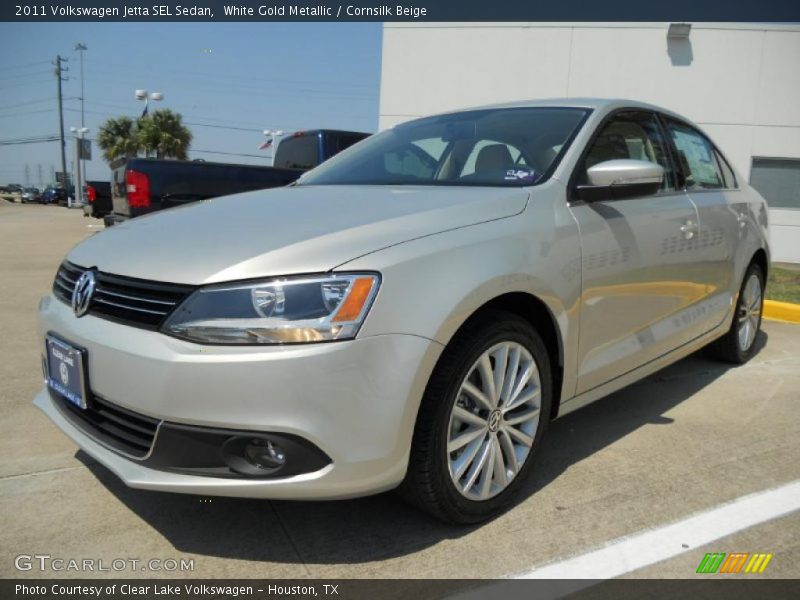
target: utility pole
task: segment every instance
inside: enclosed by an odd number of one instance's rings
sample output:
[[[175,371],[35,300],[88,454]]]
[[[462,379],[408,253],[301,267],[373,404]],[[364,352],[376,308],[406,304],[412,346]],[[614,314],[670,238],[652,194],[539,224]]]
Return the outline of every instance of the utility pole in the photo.
[[[68,59],[57,56],[53,64],[55,65],[55,73],[57,81],[57,91],[59,110],[59,124],[61,155],[61,167],[64,179],[63,184],[65,189],[69,190],[67,178],[66,159],[65,136],[64,132],[63,109],[62,84],[63,79],[62,74],[64,71],[68,71],[68,68],[62,66],[62,62],[67,62]]]
[[[26,187],[30,187],[31,183],[30,182],[30,166],[27,162],[25,165],[24,172],[25,183]]]
[[[37,168],[37,176],[38,174],[37,181],[38,185],[41,189],[43,186],[43,180],[42,165],[38,163]]]

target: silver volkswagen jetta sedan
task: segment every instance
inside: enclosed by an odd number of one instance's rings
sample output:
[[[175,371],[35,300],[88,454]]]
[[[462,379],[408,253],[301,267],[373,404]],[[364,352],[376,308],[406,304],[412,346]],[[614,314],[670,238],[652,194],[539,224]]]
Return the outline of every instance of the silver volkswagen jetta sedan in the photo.
[[[707,136],[685,119],[666,110],[629,100],[567,99],[485,107],[410,121],[362,142],[303,176],[295,186],[221,198],[131,221],[85,240],[68,253],[39,309],[45,385],[34,402],[84,450],[133,487],[186,493],[264,498],[325,499],[352,497],[397,488],[410,501],[447,522],[476,522],[503,511],[529,476],[548,422],[631,383],[707,345],[723,360],[741,364],[754,353],[769,260],[766,205]]]

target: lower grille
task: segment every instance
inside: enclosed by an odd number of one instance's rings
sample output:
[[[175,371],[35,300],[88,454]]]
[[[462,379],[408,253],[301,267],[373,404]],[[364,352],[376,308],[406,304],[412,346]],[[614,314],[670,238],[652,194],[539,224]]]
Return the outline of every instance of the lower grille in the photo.
[[[95,395],[87,409],[80,409],[58,393],[51,390],[51,396],[70,421],[89,436],[114,450],[139,459],[145,458],[151,450],[160,421],[156,419],[137,414],[113,405]]]
[[[96,285],[94,294],[89,305],[88,312],[96,316],[147,329],[157,329],[175,307],[183,301],[195,288],[189,286],[149,281],[121,276],[95,271]],[[57,272],[53,285],[53,294],[66,304],[71,304],[72,294],[77,280],[87,269],[65,261]]]

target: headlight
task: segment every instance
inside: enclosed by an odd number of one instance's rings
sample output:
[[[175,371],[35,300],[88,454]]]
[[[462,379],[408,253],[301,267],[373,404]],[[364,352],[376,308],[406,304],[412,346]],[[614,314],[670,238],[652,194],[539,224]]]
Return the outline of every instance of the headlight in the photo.
[[[313,277],[278,279],[243,284],[210,286],[197,290],[178,307],[163,326],[163,331],[175,336],[202,343],[231,344],[289,344],[351,339],[355,337],[377,292],[380,281],[376,274],[336,274]]]

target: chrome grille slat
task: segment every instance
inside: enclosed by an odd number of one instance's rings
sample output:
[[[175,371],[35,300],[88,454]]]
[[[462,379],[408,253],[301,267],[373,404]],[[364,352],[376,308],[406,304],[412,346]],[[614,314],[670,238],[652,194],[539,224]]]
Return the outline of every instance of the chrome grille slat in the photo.
[[[131,326],[149,329],[157,329],[166,318],[195,288],[191,286],[143,280],[97,271],[95,294],[90,304],[88,313],[98,317],[123,323]],[[64,261],[55,276],[52,289],[55,296],[66,304],[71,305],[72,293],[78,279],[87,269]]]
[[[64,283],[58,278],[56,278],[55,283],[57,285],[61,286],[61,288],[65,290],[66,293],[71,294],[73,290],[73,288]]]
[[[142,296],[134,296],[117,292],[113,292],[106,289],[99,289],[97,293],[141,302],[159,304],[167,306],[171,308],[175,306],[175,301],[167,301],[141,297]]]
[[[128,310],[163,316],[167,314],[170,311],[156,311],[148,309],[141,308],[114,302],[95,296],[93,302]]]
[[[62,263],[62,267],[61,271],[64,272],[75,273],[76,278],[81,275],[84,269],[75,266],[67,263]]]

